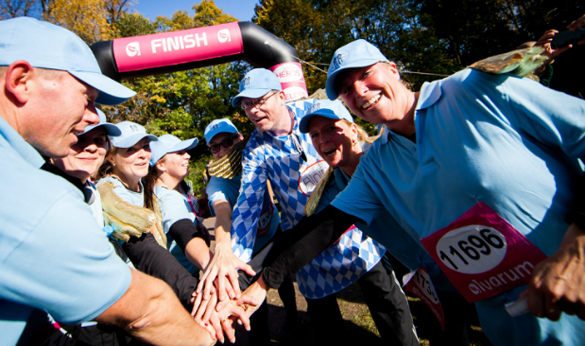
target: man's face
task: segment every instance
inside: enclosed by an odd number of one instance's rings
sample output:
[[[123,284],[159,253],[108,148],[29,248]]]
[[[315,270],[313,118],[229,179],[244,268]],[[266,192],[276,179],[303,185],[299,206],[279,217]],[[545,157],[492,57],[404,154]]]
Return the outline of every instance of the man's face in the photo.
[[[30,104],[28,115],[19,120],[19,132],[25,140],[35,147],[42,155],[55,158],[67,156],[71,147],[78,139],[77,135],[83,132],[87,125],[97,125],[99,121],[94,102],[99,92],[94,88],[85,84],[65,71],[52,72],[47,76],[35,68],[36,78],[36,83],[32,84],[33,91],[27,105]]]
[[[241,134],[237,133],[231,133],[223,132],[214,136],[210,141],[208,145],[209,148],[216,147],[220,150],[216,151],[211,151],[212,155],[216,160],[221,158],[227,154],[233,147],[235,145],[240,142],[243,138]]]
[[[256,99],[246,98],[242,98],[242,105],[258,102],[255,106],[247,108],[245,111],[247,116],[260,132],[272,130],[277,125],[280,123],[280,117],[283,113],[284,99],[284,93],[277,91],[271,91],[261,97]]]
[[[407,89],[400,80],[395,64],[376,63],[370,66],[348,69],[340,73],[338,84],[340,94],[343,100],[352,111],[358,116],[366,121],[377,124],[385,124],[392,128],[390,124],[401,122],[409,106],[406,96]]]

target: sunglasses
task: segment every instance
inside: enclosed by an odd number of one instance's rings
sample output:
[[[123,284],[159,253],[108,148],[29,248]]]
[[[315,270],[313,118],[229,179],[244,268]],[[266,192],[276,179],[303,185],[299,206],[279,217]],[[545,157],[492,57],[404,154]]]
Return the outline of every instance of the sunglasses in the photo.
[[[214,154],[220,151],[220,146],[222,146],[226,149],[230,147],[234,144],[234,140],[240,136],[239,134],[233,134],[235,135],[226,138],[222,141],[220,143],[211,145],[208,147],[210,152]]]
[[[274,91],[270,96],[254,101],[242,101],[241,104],[241,108],[244,110],[250,110],[256,107],[260,107],[266,103],[268,99],[280,92],[278,91]]]

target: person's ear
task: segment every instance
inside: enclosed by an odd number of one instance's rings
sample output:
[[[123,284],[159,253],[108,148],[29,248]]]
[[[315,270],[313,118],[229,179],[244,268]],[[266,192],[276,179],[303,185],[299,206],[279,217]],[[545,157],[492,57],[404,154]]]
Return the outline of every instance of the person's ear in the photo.
[[[159,160],[155,165],[156,167],[159,171],[164,172],[166,171],[166,167],[165,166],[163,160]]]
[[[32,83],[36,77],[34,68],[26,61],[21,60],[13,63],[7,67],[5,77],[4,75],[5,89],[9,97],[14,102],[18,104],[24,104],[29,100],[31,91]]]

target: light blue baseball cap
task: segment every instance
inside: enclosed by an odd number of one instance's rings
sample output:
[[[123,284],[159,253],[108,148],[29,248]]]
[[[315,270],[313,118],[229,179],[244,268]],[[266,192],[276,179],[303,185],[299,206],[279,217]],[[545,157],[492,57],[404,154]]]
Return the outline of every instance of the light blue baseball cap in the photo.
[[[0,66],[7,66],[19,60],[24,60],[34,67],[67,71],[79,80],[93,87],[100,92],[95,102],[106,105],[113,105],[118,104],[135,95],[135,92],[119,83],[103,75],[95,57],[88,45],[72,32],[56,25],[29,17],[19,17],[0,21]]]
[[[382,54],[380,50],[367,41],[362,39],[359,39],[337,49],[335,52],[327,73],[326,89],[326,93],[329,99],[333,100],[338,98],[339,94],[337,83],[337,78],[340,72],[346,69],[357,68],[374,65],[375,63],[382,62],[389,62],[389,60]]]
[[[329,101],[331,100],[317,100],[311,107],[307,112],[307,114],[300,120],[299,128],[302,133],[308,133],[310,129],[309,130],[310,120],[315,116],[320,116],[331,119],[339,120],[344,119],[348,121],[353,123],[353,119],[351,115],[347,109],[341,101],[337,100]]]
[[[263,96],[273,90],[282,90],[281,84],[278,78],[274,73],[267,69],[261,68],[255,68],[247,73],[240,83],[239,89],[239,93],[232,101],[232,105],[235,107],[241,103],[241,98],[258,98]]]
[[[137,143],[142,139],[146,137],[150,142],[159,140],[156,136],[152,135],[146,133],[146,129],[141,125],[133,122],[127,121],[123,121],[115,125],[122,133],[118,136],[108,136],[111,142],[113,147],[122,148],[129,148],[133,146]]]
[[[159,160],[167,154],[184,150],[189,150],[197,146],[199,140],[196,138],[189,139],[182,141],[177,137],[169,134],[166,134],[159,137],[158,141],[154,142],[150,145],[152,156],[151,155],[150,165],[151,167],[155,165]]]
[[[83,135],[94,129],[99,127],[103,127],[105,130],[108,136],[119,136],[121,133],[120,129],[116,126],[112,124],[108,123],[105,115],[100,109],[96,109],[100,120],[98,124],[96,125],[86,126],[85,131],[77,136],[79,136]]]
[[[218,119],[212,121],[206,128],[204,132],[204,137],[208,145],[213,138],[213,137],[220,133],[238,133],[237,129],[230,120],[226,118]]]

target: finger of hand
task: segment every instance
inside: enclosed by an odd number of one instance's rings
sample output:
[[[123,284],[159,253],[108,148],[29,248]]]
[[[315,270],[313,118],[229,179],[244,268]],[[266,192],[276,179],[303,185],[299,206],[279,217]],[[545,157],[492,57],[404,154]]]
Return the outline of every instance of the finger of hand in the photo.
[[[203,291],[204,299],[210,299],[210,297],[216,293],[215,282],[217,279],[218,278],[213,278],[215,279],[211,280],[211,276],[209,277],[208,277],[205,283],[204,289]]]
[[[199,307],[194,317],[197,320],[205,321],[208,320],[204,318],[204,315],[209,308],[210,300],[208,299],[203,299],[201,302]]]
[[[228,318],[222,322],[223,331],[230,341],[231,343],[235,343],[236,340],[235,335],[235,330],[232,318]]]
[[[242,262],[242,264],[238,265],[236,268],[245,272],[249,275],[251,276],[255,276],[256,274],[256,273],[252,268],[251,266]]]
[[[226,287],[225,285],[226,294],[232,299],[236,299],[238,298],[232,286],[231,279],[232,278],[226,278]]]
[[[229,281],[232,295],[231,294],[232,299],[236,299],[240,297],[241,296],[241,292],[238,279],[239,277],[238,273],[234,270],[235,271],[230,271],[227,276],[227,277]]]
[[[215,309],[215,307],[218,301],[217,299],[217,295],[213,295],[210,300],[207,308],[204,315],[203,316],[203,320],[207,321],[208,320],[211,318],[212,313],[214,313]]]
[[[256,300],[252,297],[248,295],[244,294],[237,300],[236,304],[239,306],[246,304],[250,305],[255,308],[259,306],[262,302],[260,302]]]
[[[532,283],[530,283],[526,292],[528,307],[529,311],[534,315],[538,317],[544,317],[544,296],[534,287]]]
[[[195,300],[193,304],[193,308],[191,314],[193,316],[195,316],[199,308],[202,301],[202,296],[203,295],[199,294],[195,296]]]
[[[234,306],[230,311],[232,315],[237,317],[241,325],[242,323],[248,332],[251,329],[249,317],[252,311],[248,311],[244,309],[240,306]]]
[[[553,321],[557,321],[560,318],[561,310],[559,303],[559,300],[552,297],[547,297],[545,300],[545,316],[549,319]]]
[[[225,339],[223,333],[223,329],[221,325],[222,324],[218,317],[214,317],[213,319],[210,319],[209,324],[212,325],[215,331],[216,335],[216,339],[223,344],[225,341]]]
[[[226,292],[226,281],[225,274],[221,270],[217,278],[217,284],[216,282],[218,292],[219,300],[222,301],[229,299],[229,292]]]

